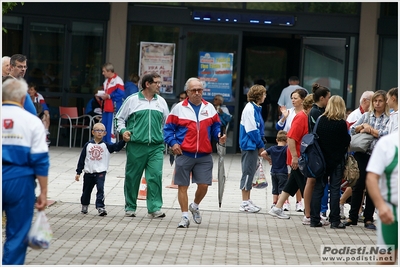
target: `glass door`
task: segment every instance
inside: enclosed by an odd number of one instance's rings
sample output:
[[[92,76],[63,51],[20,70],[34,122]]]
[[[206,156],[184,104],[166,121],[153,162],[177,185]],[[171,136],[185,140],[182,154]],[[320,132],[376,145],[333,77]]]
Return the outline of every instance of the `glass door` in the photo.
[[[53,20],[50,22],[37,19],[28,19],[26,28],[29,29],[27,33],[28,46],[26,47],[28,61],[28,70],[25,78],[28,83],[33,83],[37,86],[38,92],[44,96],[46,102],[49,107],[51,119],[50,128],[51,138],[54,139],[57,134],[57,127],[59,115],[59,106],[77,107],[79,114],[83,114],[85,105],[103,83],[104,78],[101,74],[101,68],[104,63],[104,23],[75,22],[68,20]]]
[[[182,57],[184,61],[185,68],[184,73],[181,77],[181,84],[184,84],[189,77],[199,77],[200,57],[204,57],[217,55],[214,62],[218,66],[214,68],[213,64],[208,65],[209,69],[202,69],[202,75],[213,81],[217,81],[214,89],[217,94],[221,93],[224,97],[224,101],[223,105],[226,105],[231,115],[233,116],[228,129],[226,146],[227,148],[227,153],[235,152],[238,142],[238,128],[238,124],[241,120],[238,117],[239,112],[237,108],[236,85],[236,81],[238,70],[238,66],[240,66],[238,51],[239,43],[239,33],[235,32],[203,32],[190,29],[183,33],[184,38],[180,39],[185,43]],[[211,90],[202,94],[206,100],[212,103],[214,94]],[[232,65],[232,72],[228,75],[218,75],[223,71],[226,71],[224,64]],[[224,56],[229,54],[233,54],[233,63],[221,59],[228,59]],[[227,89],[221,89],[216,87],[225,87],[229,84]],[[226,91],[226,95],[222,92]],[[221,72],[220,71],[219,67],[221,67]],[[219,82],[223,79],[223,82]]]
[[[305,88],[312,94],[312,84],[317,83],[330,89],[332,95],[341,95],[346,101],[347,93],[345,89],[347,86],[347,48],[348,46],[346,38],[314,37],[303,37],[303,71],[301,80]]]

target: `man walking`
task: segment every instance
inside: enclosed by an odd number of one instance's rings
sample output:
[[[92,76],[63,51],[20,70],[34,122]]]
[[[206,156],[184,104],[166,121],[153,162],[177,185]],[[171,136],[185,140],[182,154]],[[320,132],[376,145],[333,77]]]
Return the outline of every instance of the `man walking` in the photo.
[[[199,205],[206,194],[209,186],[212,184],[212,170],[213,166],[212,151],[212,143],[210,138],[217,140],[222,144],[226,142],[226,135],[221,136],[220,131],[220,122],[218,114],[213,105],[202,98],[203,88],[203,83],[197,78],[189,78],[185,84],[185,88],[188,98],[178,103],[171,112],[164,127],[164,141],[172,148],[173,152],[176,156],[175,165],[176,172],[174,182],[178,187],[178,199],[182,213],[182,218],[177,228],[188,228],[190,224],[188,217],[188,209],[192,213],[194,222],[200,224],[202,220],[199,210]],[[190,182],[190,175],[192,175],[192,182],[197,184],[197,189],[195,195],[194,201],[188,208],[188,196],[187,192]]]
[[[118,112],[118,111],[122,104],[125,95],[124,88],[124,83],[122,79],[114,72],[114,66],[110,63],[105,63],[102,68],[102,73],[105,78],[103,85],[104,90],[104,94],[99,96],[104,100],[103,104],[102,123],[105,125],[107,134],[103,138],[104,141],[110,143],[112,136],[117,133],[114,133],[113,120],[114,112]]]
[[[28,88],[28,86],[23,79],[9,79],[2,84],[2,161],[2,208],[5,212],[6,218],[5,239],[2,262],[3,265],[24,265],[27,248],[26,238],[30,230],[35,207],[40,211],[44,210],[47,205],[47,189],[49,165],[49,158],[48,147],[45,141],[45,130],[41,121],[36,115],[31,114],[22,108]],[[35,201],[35,196],[36,178],[38,181],[40,190]]]
[[[127,142],[126,150],[127,156],[124,190],[125,200],[125,215],[129,217],[136,217],[137,201],[139,188],[143,171],[145,171],[145,175],[147,186],[147,195],[146,200],[149,218],[161,218],[166,216],[161,210],[163,204],[162,189],[163,152],[165,148],[162,129],[169,112],[168,106],[164,98],[160,96],[161,76],[154,72],[145,75],[141,79],[141,85],[143,89],[136,94],[132,95],[124,101],[116,116],[115,120],[117,131],[121,133],[125,142]]]

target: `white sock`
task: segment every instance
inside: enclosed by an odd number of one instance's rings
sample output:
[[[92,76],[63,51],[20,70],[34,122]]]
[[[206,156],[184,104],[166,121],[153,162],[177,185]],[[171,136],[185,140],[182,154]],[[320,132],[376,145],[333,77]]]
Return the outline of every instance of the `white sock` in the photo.
[[[188,213],[189,212],[182,212],[182,217],[184,217],[189,218]]]
[[[198,209],[199,205],[193,202],[192,205],[192,206],[194,209]]]

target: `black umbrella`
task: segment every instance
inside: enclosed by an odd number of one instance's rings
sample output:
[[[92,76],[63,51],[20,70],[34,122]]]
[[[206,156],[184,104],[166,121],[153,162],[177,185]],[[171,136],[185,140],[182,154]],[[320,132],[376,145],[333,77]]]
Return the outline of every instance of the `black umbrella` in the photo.
[[[226,153],[226,143],[224,144],[220,144],[218,143],[216,144],[217,148],[217,154],[219,155],[218,166],[218,194],[219,204],[219,208],[221,208],[222,198],[224,192],[224,188],[226,179],[225,173],[224,162],[224,157]],[[226,134],[228,131],[229,122],[225,130]],[[221,126],[221,136],[223,133],[222,127]]]

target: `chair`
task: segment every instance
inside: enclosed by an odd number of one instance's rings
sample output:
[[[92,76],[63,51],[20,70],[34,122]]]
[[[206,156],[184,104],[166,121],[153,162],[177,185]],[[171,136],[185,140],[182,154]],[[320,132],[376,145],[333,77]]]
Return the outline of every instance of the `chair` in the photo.
[[[74,129],[74,146],[75,148],[77,130],[80,129],[82,130],[81,137],[81,143],[80,145],[82,148],[84,130],[88,130],[88,137],[90,141],[91,135],[91,131],[93,118],[89,115],[85,115],[79,116],[77,107],[59,107],[59,111],[60,117],[59,115],[58,131],[56,145],[58,147],[60,133],[60,129],[69,129],[69,147],[71,148],[72,136],[72,132]],[[88,122],[86,122],[86,118],[88,118]]]

